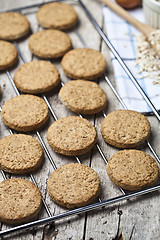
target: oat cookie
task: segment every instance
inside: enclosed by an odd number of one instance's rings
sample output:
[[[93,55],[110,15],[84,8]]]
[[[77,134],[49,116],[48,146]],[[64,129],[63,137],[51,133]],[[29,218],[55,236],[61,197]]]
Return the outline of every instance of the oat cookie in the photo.
[[[70,37],[65,33],[61,31],[57,30],[49,29],[51,30],[44,30],[31,35],[31,36],[29,39],[29,47],[32,53],[41,58],[45,58],[49,59],[62,57],[64,54],[70,50],[72,46]]]
[[[1,205],[0,212],[0,221],[9,224],[20,224],[26,222],[35,217],[36,217],[39,212],[41,208],[42,202],[41,194],[38,188],[31,182],[27,180],[23,179],[15,178],[11,178],[13,179],[8,179],[1,182],[0,185],[0,201]]]
[[[2,108],[2,119],[4,123],[4,124],[13,129],[19,131],[31,131],[39,128],[46,123],[46,122],[48,118],[48,107],[44,100],[41,98],[36,96],[30,95],[21,95],[12,98],[6,102],[4,104]]]
[[[146,187],[148,187],[152,185],[157,181],[159,172],[158,166],[155,160],[149,155],[144,152],[137,150],[123,150],[114,154],[110,159],[107,165],[107,172],[111,180],[117,185],[127,190],[140,190]]]
[[[38,10],[37,15],[36,14],[39,23],[45,28],[51,28],[64,30],[68,29],[72,27],[77,23],[78,17],[76,12],[72,6],[65,3],[55,2],[53,3],[49,3],[44,5]]]
[[[99,51],[92,49],[83,48],[79,48],[70,51],[64,55],[64,56],[61,63],[62,65],[62,67],[66,75],[73,79],[81,79],[92,80],[97,78],[103,74],[105,70],[106,66],[106,62],[104,57],[103,56]]]
[[[6,41],[0,40],[0,56],[1,54],[0,61],[0,70],[4,70],[10,67],[11,67],[17,63],[18,56],[16,47],[13,44]]]
[[[42,164],[43,160],[43,150],[40,144],[36,139],[31,136],[22,134],[13,134],[0,139],[0,168],[3,170],[7,172],[19,174],[29,173],[35,170]]]
[[[31,61],[20,66],[18,70],[16,72],[14,76],[14,81],[16,86],[19,90],[23,92],[28,93],[36,94],[50,91],[51,90],[57,86],[60,82],[60,75],[56,67],[52,63],[45,61]]]
[[[102,135],[105,141],[111,145],[112,145],[119,148],[132,148],[137,146],[143,143],[149,137],[151,129],[150,124],[147,118],[142,114],[138,112],[130,110],[116,110],[107,115],[105,119],[102,121],[101,128]]]
[[[7,40],[15,40],[20,38],[28,34],[30,30],[30,24],[26,17],[23,15],[17,12],[7,12],[3,13],[0,13],[0,39]]]
[[[81,118],[77,116],[72,116],[68,117],[62,118],[54,122],[49,128],[47,133],[47,137],[49,144],[53,149],[56,152],[62,154],[71,156],[84,154],[85,153],[89,151],[94,147],[96,140],[96,131],[94,127],[87,119]]]
[[[94,200],[99,196],[100,192],[100,183],[99,178],[96,172],[88,166],[77,163],[72,163],[63,166],[55,170],[50,176],[47,185],[47,187],[49,194],[53,201],[54,201],[61,206],[68,208],[72,208],[85,206],[85,205],[93,203]]]
[[[97,113],[101,111],[105,108],[107,101],[106,93],[102,90],[102,89],[97,83],[84,80],[75,80],[69,82],[62,87],[59,93],[59,97],[62,103],[68,108],[74,112],[76,112],[82,114],[93,114]]]

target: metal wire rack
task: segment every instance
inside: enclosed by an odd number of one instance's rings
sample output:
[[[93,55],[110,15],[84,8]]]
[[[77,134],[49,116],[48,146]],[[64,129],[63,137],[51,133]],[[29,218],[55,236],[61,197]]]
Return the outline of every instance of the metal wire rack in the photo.
[[[155,191],[160,190],[160,184],[143,190],[130,193],[127,193],[121,189],[120,189],[123,195],[113,198],[102,201],[99,198],[99,202],[83,207],[72,210],[53,216],[52,215],[43,197],[42,200],[43,204],[48,216],[47,218],[42,219],[34,221],[5,230],[0,231],[0,237],[9,234],[22,230],[44,224],[52,222],[59,219],[78,214],[90,211],[122,201],[131,198],[140,196]],[[117,52],[107,37],[101,29],[89,11],[86,7],[81,0],[72,0],[75,2],[81,7],[86,14],[88,18],[91,22],[109,48],[117,59],[120,64],[126,72],[136,87],[150,107],[157,118],[160,122],[160,116],[157,110],[153,104],[138,83]],[[55,163],[40,134],[39,131],[36,131],[36,134],[54,170],[57,168]],[[107,83],[121,104],[124,109],[128,109],[125,104],[107,76],[104,74],[104,78]],[[46,96],[43,93],[41,96],[47,104],[51,114],[55,121],[58,119],[53,109]],[[35,7],[39,7],[45,3],[40,3],[10,10],[11,11],[19,11]],[[158,163],[160,163],[160,159],[159,157],[148,140],[147,139],[146,143],[150,150],[152,152]],[[9,71],[5,71],[17,95],[21,95],[20,94],[14,83],[13,79]],[[96,149],[97,147],[99,153],[106,164],[108,161],[99,145],[100,144],[96,144]],[[22,53],[17,43],[15,45],[21,58],[24,63],[26,62],[25,57]],[[75,31],[80,40],[85,47],[87,47],[85,42],[77,31]],[[33,183],[38,187],[38,185],[33,175],[29,174],[30,177]],[[4,172],[1,169],[1,173],[4,179],[7,178]],[[75,156],[77,163],[81,163],[80,159],[76,156]],[[9,129],[10,134],[13,134],[12,130]],[[103,111],[103,117],[106,117],[106,115]],[[61,81],[62,86],[65,84]],[[78,116],[82,117],[81,115]],[[59,0],[62,1],[64,0]],[[55,1],[50,1],[53,2]],[[0,110],[1,112],[1,107]]]

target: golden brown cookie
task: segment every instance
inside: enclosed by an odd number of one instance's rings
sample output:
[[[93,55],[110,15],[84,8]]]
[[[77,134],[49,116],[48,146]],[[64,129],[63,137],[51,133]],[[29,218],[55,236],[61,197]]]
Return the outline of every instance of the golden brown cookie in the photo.
[[[88,166],[77,163],[72,163],[63,166],[55,170],[50,176],[48,180],[47,187],[49,194],[53,201],[54,201],[61,206],[68,208],[72,208],[85,206],[85,205],[93,203],[94,200],[99,196],[100,192],[100,183],[99,178],[96,172]]]
[[[99,51],[92,49],[83,48],[80,48],[72,50],[65,54],[62,60],[61,64],[65,74],[71,78],[74,79],[81,79],[92,80],[97,78],[102,75],[105,71],[106,67],[106,62],[104,57]]]
[[[4,70],[10,67],[11,67],[17,63],[17,58],[18,60],[17,56],[18,56],[16,47],[13,44],[6,41],[0,40],[0,70]]]
[[[45,124],[48,118],[48,107],[44,100],[41,98],[36,96],[30,95],[21,95],[12,98],[6,102],[4,104],[2,108],[2,119],[4,123],[4,124],[13,129],[19,131],[31,131],[39,128]]]
[[[97,113],[101,111],[105,108],[107,102],[107,98],[106,94],[102,89],[97,83],[83,80],[75,80],[69,82],[62,87],[59,93],[59,97],[62,103],[68,108],[74,112],[76,112],[82,114],[93,114]]]
[[[16,72],[14,76],[14,81],[17,88],[21,91],[27,93],[31,93],[36,94],[46,92],[51,90],[57,86],[60,82],[60,75],[56,67],[52,63],[45,61],[31,61],[20,66],[18,70]]]
[[[31,136],[22,134],[13,134],[0,139],[0,168],[3,170],[7,172],[19,174],[29,173],[35,170],[42,164],[43,160],[43,150],[40,144],[36,139]]]
[[[20,38],[28,34],[30,30],[30,24],[26,17],[23,15],[17,12],[7,12],[3,13],[0,13],[0,39],[7,40],[15,40]]]
[[[150,124],[147,118],[142,114],[138,112],[130,110],[116,110],[107,115],[103,121],[102,120],[101,128],[101,132],[104,139],[109,144],[119,148],[132,148],[137,146],[143,143],[149,137],[151,129]]]
[[[39,212],[41,208],[42,202],[41,194],[38,188],[31,182],[27,180],[23,179],[15,178],[11,178],[13,179],[8,179],[1,182],[0,185],[0,201],[1,205],[0,212],[0,221],[9,224],[20,224],[26,222],[35,217],[36,217]]]
[[[76,12],[72,6],[65,3],[55,2],[53,3],[49,3],[44,5],[38,10],[37,15],[36,14],[39,23],[45,28],[51,28],[64,30],[68,29],[72,27],[77,23],[78,17]]]
[[[45,58],[49,59],[62,57],[63,55],[71,49],[72,45],[70,37],[67,34],[63,32],[58,30],[54,30],[50,29],[51,30],[44,30],[31,35],[31,36],[29,39],[29,47],[32,53],[41,58]]]
[[[114,154],[110,159],[107,165],[107,172],[110,178],[115,184],[124,189],[129,190],[140,190],[144,188],[148,187],[152,185],[157,181],[159,172],[158,166],[155,160],[149,155],[144,152],[137,150],[123,150]]]
[[[84,154],[85,153],[89,151],[94,147],[96,140],[96,131],[94,127],[87,119],[81,118],[77,116],[72,116],[68,117],[62,118],[54,122],[49,128],[47,134],[47,139],[49,143],[49,144],[53,149],[56,152],[62,154],[71,156]]]

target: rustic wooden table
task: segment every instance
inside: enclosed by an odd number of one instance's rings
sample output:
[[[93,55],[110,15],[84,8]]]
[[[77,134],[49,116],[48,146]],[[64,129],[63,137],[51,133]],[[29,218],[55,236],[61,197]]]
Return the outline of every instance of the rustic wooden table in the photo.
[[[17,233],[12,236],[7,236],[3,239],[25,239],[29,240],[48,239],[78,239],[94,240],[122,239],[122,237],[118,238],[122,233],[123,239],[127,240],[131,239],[142,240],[160,239],[160,211],[159,202],[160,196],[159,192],[154,192],[143,196],[132,199],[101,209],[59,220],[54,223],[51,228],[43,226]],[[114,77],[108,49],[78,4],[71,2],[75,8],[79,16],[80,21],[78,26],[71,31],[67,32],[73,41],[73,48],[84,47],[78,36],[78,32],[83,39],[88,47],[96,49],[103,53],[107,62],[107,75],[114,85]],[[122,195],[120,191],[110,180],[106,172],[106,164],[95,147],[90,153],[80,157],[80,161],[84,164],[89,165],[99,174],[102,188],[101,199],[103,200]],[[52,202],[46,190],[46,184],[48,177],[52,172],[53,168],[46,155],[45,160],[42,168],[34,174],[36,180],[44,198],[52,214],[54,215],[67,211]],[[103,118],[102,113],[89,117],[84,116],[91,121],[96,127],[98,134],[98,143],[101,147],[108,160],[112,154],[118,150],[106,144],[102,138],[100,131],[100,125]],[[48,128],[54,120],[51,115],[48,124],[40,133],[57,167],[72,162],[76,162],[75,158],[68,158],[55,153],[49,146],[46,139],[46,132]],[[65,108],[60,102],[58,98],[58,89],[47,95],[47,96],[58,118],[75,114]],[[1,105],[10,98],[16,96],[16,94],[5,72],[0,74],[0,83],[2,90]],[[82,0],[88,8],[102,29],[104,29],[101,3],[96,0]],[[120,107],[119,103],[111,90],[102,77],[99,81],[100,86],[105,90],[108,96],[108,105],[105,111],[106,114]],[[5,10],[26,5],[44,2],[40,0],[0,0],[0,10]],[[158,133],[159,127],[158,120],[153,116],[149,118],[152,128],[151,142],[158,154],[160,154],[159,139]],[[21,12],[26,15],[30,22],[33,33],[40,30],[35,15],[37,8],[32,8]],[[28,48],[28,38],[18,41],[18,45],[23,53],[27,61],[35,59],[32,55]],[[61,68],[59,61],[53,61],[59,70],[61,75],[61,79],[64,83],[68,81]],[[1,123],[1,128],[0,137],[8,135],[10,131]],[[46,212],[43,208],[38,217],[41,218],[48,217]],[[13,77],[18,66],[9,72]],[[8,228],[6,225],[2,224],[2,231]],[[145,145],[143,150],[150,153]],[[19,58],[19,65],[24,63]],[[0,176],[0,181],[4,180],[1,174]],[[6,177],[11,177],[8,173]],[[25,178],[30,179],[27,175]],[[36,138],[38,137],[33,133]]]

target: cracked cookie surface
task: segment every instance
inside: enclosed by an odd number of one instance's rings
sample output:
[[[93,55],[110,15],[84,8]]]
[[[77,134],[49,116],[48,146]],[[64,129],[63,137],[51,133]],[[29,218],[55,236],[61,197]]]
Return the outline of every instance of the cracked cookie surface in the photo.
[[[107,103],[107,98],[106,94],[103,90],[97,83],[89,81],[81,80],[73,80],[75,81],[71,81],[66,84],[61,88],[59,93],[59,97],[62,103],[68,108],[74,112],[76,112],[82,114],[94,114],[99,112],[103,110],[105,107]]]
[[[110,158],[106,167],[107,168],[107,172],[111,180],[117,185],[124,189],[129,190],[140,190],[146,187],[148,187],[152,185],[156,182],[158,178],[159,170],[158,166],[155,160],[149,155],[144,152],[137,150],[123,150],[116,153]]]
[[[119,148],[132,148],[137,146],[143,143],[149,137],[151,129],[150,124],[147,118],[142,114],[138,112],[130,110],[117,110],[108,114],[102,122],[101,127],[101,132],[104,139],[109,144]]]
[[[0,221],[9,224],[19,224],[24,223],[34,218],[38,214],[40,210],[42,205],[42,201],[41,194],[38,188],[31,182],[27,180],[18,178],[11,178],[13,179],[8,179],[1,182],[0,185],[0,206],[1,204],[0,213]]]
[[[39,168],[43,161],[43,150],[40,144],[36,139],[31,136],[22,134],[13,134],[0,139],[0,168],[5,171],[8,172],[12,173],[19,174],[29,173]]]
[[[63,58],[62,59],[61,64],[65,74],[68,76],[73,79],[81,79],[92,80],[97,78],[102,75],[105,71],[106,67],[106,62],[104,56],[98,51],[93,49],[85,48],[78,48],[72,50],[65,54]]]
[[[28,93],[38,94],[39,93],[47,92],[55,88],[60,82],[60,75],[56,67],[52,63],[45,61],[31,61],[20,66],[16,72],[14,76],[14,81],[18,89],[23,92]]]
[[[5,13],[0,13],[0,39],[7,40],[15,40],[20,38],[23,37],[29,33],[30,29],[30,24],[27,18],[23,15],[17,12],[3,12]]]
[[[95,127],[86,119],[82,118],[78,116],[72,116],[68,117],[62,118],[54,122],[49,128],[47,134],[47,139],[49,144],[53,149],[56,152],[62,154],[71,156],[80,155],[86,153],[91,150],[94,146],[96,142],[96,136],[97,136]]]
[[[2,108],[2,119],[5,125],[6,125],[12,129],[19,131],[25,131],[23,132],[35,130],[41,127],[45,124],[48,119],[48,107],[44,100],[41,98],[33,95],[29,95],[25,94],[27,95],[22,95],[14,97],[9,100],[5,102]]]
[[[1,52],[0,59],[0,70],[4,70],[10,67],[11,67],[17,63],[18,57],[17,50],[15,46],[13,44],[6,41],[0,40],[0,54]]]
[[[37,15],[36,14],[39,23],[45,28],[51,28],[64,30],[68,29],[72,27],[77,23],[78,17],[76,12],[72,6],[68,4],[60,2],[57,2],[53,3],[49,3],[44,5],[38,10]]]
[[[49,194],[53,201],[54,201],[61,206],[68,208],[72,208],[85,206],[85,205],[93,203],[94,200],[99,196],[100,192],[100,181],[98,176],[96,172],[91,168],[85,165],[84,165],[77,163],[72,163],[63,166],[55,170],[50,176],[48,180],[47,187]]]
[[[32,53],[41,58],[47,59],[58,58],[62,57],[63,55],[71,49],[72,45],[70,37],[65,33],[59,30],[48,29],[50,30],[45,30],[32,34],[29,39],[29,47]]]

